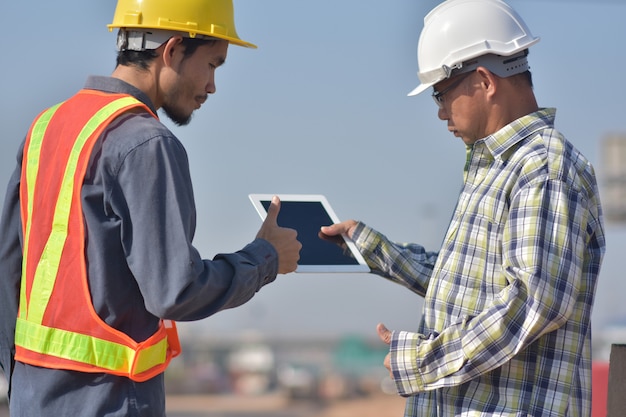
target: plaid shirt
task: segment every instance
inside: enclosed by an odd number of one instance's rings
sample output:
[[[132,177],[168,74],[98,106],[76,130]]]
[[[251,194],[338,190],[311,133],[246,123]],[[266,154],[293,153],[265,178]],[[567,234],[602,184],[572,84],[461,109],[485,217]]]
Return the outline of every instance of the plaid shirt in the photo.
[[[591,338],[590,319],[596,284],[605,247],[601,209],[594,172],[590,163],[553,127],[556,109],[544,109],[519,119],[470,147],[464,172],[464,185],[440,251],[428,252],[420,245],[394,243],[361,222],[357,226],[353,238],[375,272],[425,297],[424,310],[418,332],[394,331],[390,347],[391,365],[398,392],[408,398],[405,415],[422,417],[441,416],[589,417],[591,413]]]

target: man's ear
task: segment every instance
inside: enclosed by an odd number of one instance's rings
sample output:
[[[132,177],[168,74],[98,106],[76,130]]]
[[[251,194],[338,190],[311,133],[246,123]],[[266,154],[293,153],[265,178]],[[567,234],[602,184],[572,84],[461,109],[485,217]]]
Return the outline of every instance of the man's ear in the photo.
[[[476,70],[476,72],[479,76],[480,84],[481,88],[484,90],[485,94],[491,95],[495,94],[496,89],[498,85],[499,78],[494,74],[488,70],[484,67],[479,66]]]
[[[182,36],[176,36],[172,37],[159,48],[163,48],[162,58],[165,65],[168,66],[172,66],[176,63],[177,55],[178,54],[182,55]]]

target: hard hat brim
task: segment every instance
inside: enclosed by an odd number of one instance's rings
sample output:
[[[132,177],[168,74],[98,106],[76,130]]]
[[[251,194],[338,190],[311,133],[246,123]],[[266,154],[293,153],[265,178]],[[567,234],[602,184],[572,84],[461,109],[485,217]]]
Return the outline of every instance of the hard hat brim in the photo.
[[[415,96],[421,93],[434,85],[434,83],[425,83],[427,84],[422,83],[417,87],[409,92],[407,95],[408,96]]]

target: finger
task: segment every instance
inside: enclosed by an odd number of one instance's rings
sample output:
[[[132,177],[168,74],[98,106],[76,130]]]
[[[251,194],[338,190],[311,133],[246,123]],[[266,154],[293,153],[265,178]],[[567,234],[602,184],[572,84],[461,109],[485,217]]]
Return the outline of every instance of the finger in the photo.
[[[324,235],[331,236],[335,235],[333,226],[332,225],[330,226],[322,226],[320,230]]]
[[[340,224],[335,224],[327,226],[322,226],[321,228],[321,232],[328,236],[335,236],[344,233],[344,231]]]
[[[278,196],[273,196],[270,205],[268,209],[267,216],[265,220],[266,223],[277,224],[277,219],[281,204],[280,200]]]
[[[376,328],[378,334],[380,338],[384,343],[389,344],[390,344],[391,340],[392,332],[388,329],[387,329],[385,325],[381,323],[379,323]]]
[[[343,248],[345,248],[345,241],[342,236],[338,235],[329,235],[325,233],[321,230],[318,234],[318,238],[327,242],[335,244]]]

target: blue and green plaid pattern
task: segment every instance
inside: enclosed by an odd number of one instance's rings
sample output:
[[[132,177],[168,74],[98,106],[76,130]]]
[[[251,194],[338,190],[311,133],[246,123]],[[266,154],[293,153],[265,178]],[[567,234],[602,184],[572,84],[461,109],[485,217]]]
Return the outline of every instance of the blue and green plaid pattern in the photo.
[[[595,175],[591,164],[553,127],[556,109],[543,109],[519,119],[470,147],[464,173],[464,185],[440,251],[428,252],[420,245],[395,243],[362,223],[357,226],[353,238],[375,272],[425,297],[424,310],[418,332],[394,331],[390,349],[392,369],[398,392],[408,398],[405,416],[442,416],[589,417],[591,412],[591,339],[590,318],[596,285],[605,246],[601,209]]]

